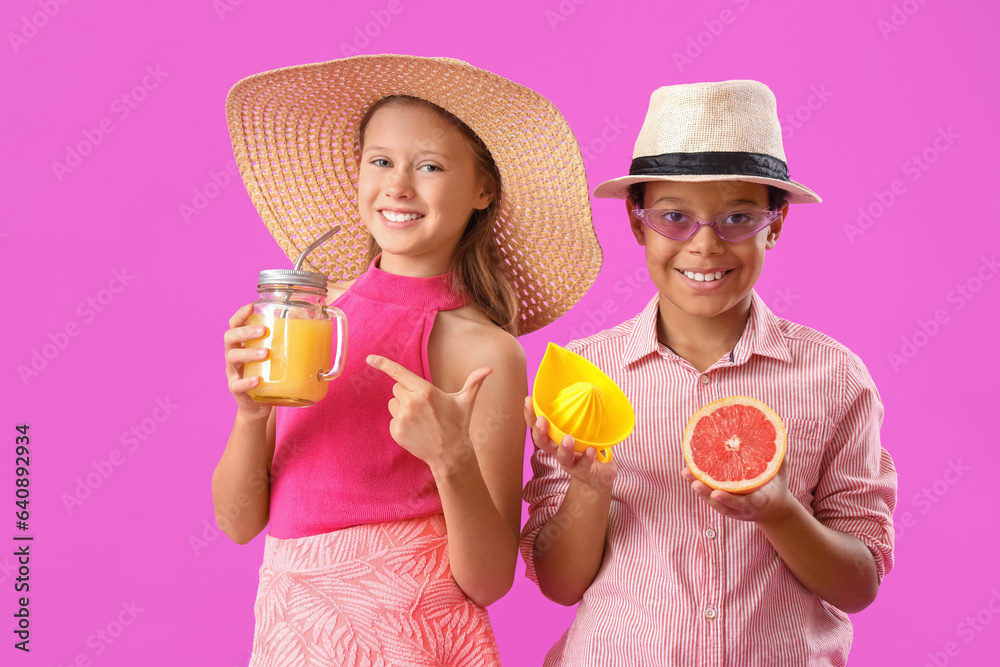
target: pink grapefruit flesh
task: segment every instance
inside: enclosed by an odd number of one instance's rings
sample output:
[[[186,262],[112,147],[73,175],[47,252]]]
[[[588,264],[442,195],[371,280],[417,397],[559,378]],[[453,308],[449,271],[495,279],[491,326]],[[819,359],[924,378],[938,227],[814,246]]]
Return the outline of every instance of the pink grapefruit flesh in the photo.
[[[683,437],[683,453],[688,468],[695,477],[711,488],[739,494],[752,492],[770,481],[778,471],[785,453],[786,433],[780,418],[771,408],[759,400],[742,396],[731,396],[713,402],[700,409],[689,420]]]

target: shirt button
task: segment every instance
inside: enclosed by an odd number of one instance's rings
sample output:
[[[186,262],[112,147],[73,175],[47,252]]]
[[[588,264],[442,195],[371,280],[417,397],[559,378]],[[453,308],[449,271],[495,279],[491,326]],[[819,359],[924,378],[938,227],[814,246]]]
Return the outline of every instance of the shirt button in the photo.
[[[704,374],[700,376],[700,382],[703,384],[709,384],[710,380],[709,376],[706,374]]]
[[[715,618],[717,614],[715,610],[710,607],[705,610],[704,614],[706,618],[711,620]]]
[[[705,536],[709,539],[713,539],[715,538],[717,533],[716,532],[713,528],[707,528],[705,531]]]

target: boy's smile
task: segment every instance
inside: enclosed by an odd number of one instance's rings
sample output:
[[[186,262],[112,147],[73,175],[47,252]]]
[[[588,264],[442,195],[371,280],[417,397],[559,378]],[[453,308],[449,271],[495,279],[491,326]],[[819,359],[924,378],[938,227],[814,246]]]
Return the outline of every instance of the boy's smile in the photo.
[[[638,243],[644,246],[650,275],[660,294],[660,316],[662,325],[677,332],[688,330],[692,334],[708,321],[725,329],[733,328],[737,339],[748,316],[751,291],[762,270],[765,251],[775,246],[787,210],[786,206],[781,217],[751,237],[735,242],[723,241],[712,227],[701,227],[689,240],[677,241],[664,237],[645,226],[631,211],[636,204],[627,199],[631,228]],[[727,181],[693,182],[651,181],[646,183],[645,201],[637,203],[640,208],[674,210],[702,219],[713,219],[732,212],[762,211],[768,207],[768,187],[757,183]]]

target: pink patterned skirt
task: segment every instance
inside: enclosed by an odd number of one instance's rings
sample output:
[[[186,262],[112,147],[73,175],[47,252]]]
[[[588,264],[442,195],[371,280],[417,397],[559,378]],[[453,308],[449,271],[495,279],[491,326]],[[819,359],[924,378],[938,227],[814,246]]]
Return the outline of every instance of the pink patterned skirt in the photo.
[[[441,514],[398,521],[356,526],[330,533],[294,539],[280,539],[267,535],[255,608],[256,623],[250,667],[389,666],[424,667],[501,665],[487,611],[467,598],[451,576],[444,518]]]

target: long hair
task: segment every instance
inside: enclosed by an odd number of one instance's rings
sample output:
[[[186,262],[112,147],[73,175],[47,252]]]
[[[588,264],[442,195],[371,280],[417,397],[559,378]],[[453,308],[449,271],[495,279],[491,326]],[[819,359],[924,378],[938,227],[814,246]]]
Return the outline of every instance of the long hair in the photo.
[[[518,300],[514,285],[500,251],[494,228],[502,206],[502,184],[499,170],[487,146],[471,128],[450,112],[426,100],[406,95],[394,95],[380,99],[366,111],[359,124],[356,141],[363,148],[366,128],[375,112],[384,105],[398,102],[422,105],[432,110],[460,131],[473,153],[477,175],[484,179],[486,191],[494,194],[493,200],[485,209],[473,211],[452,258],[451,266],[454,290],[465,294],[499,327],[516,336],[518,332]],[[369,262],[382,250],[374,238],[369,234],[368,256]]]

